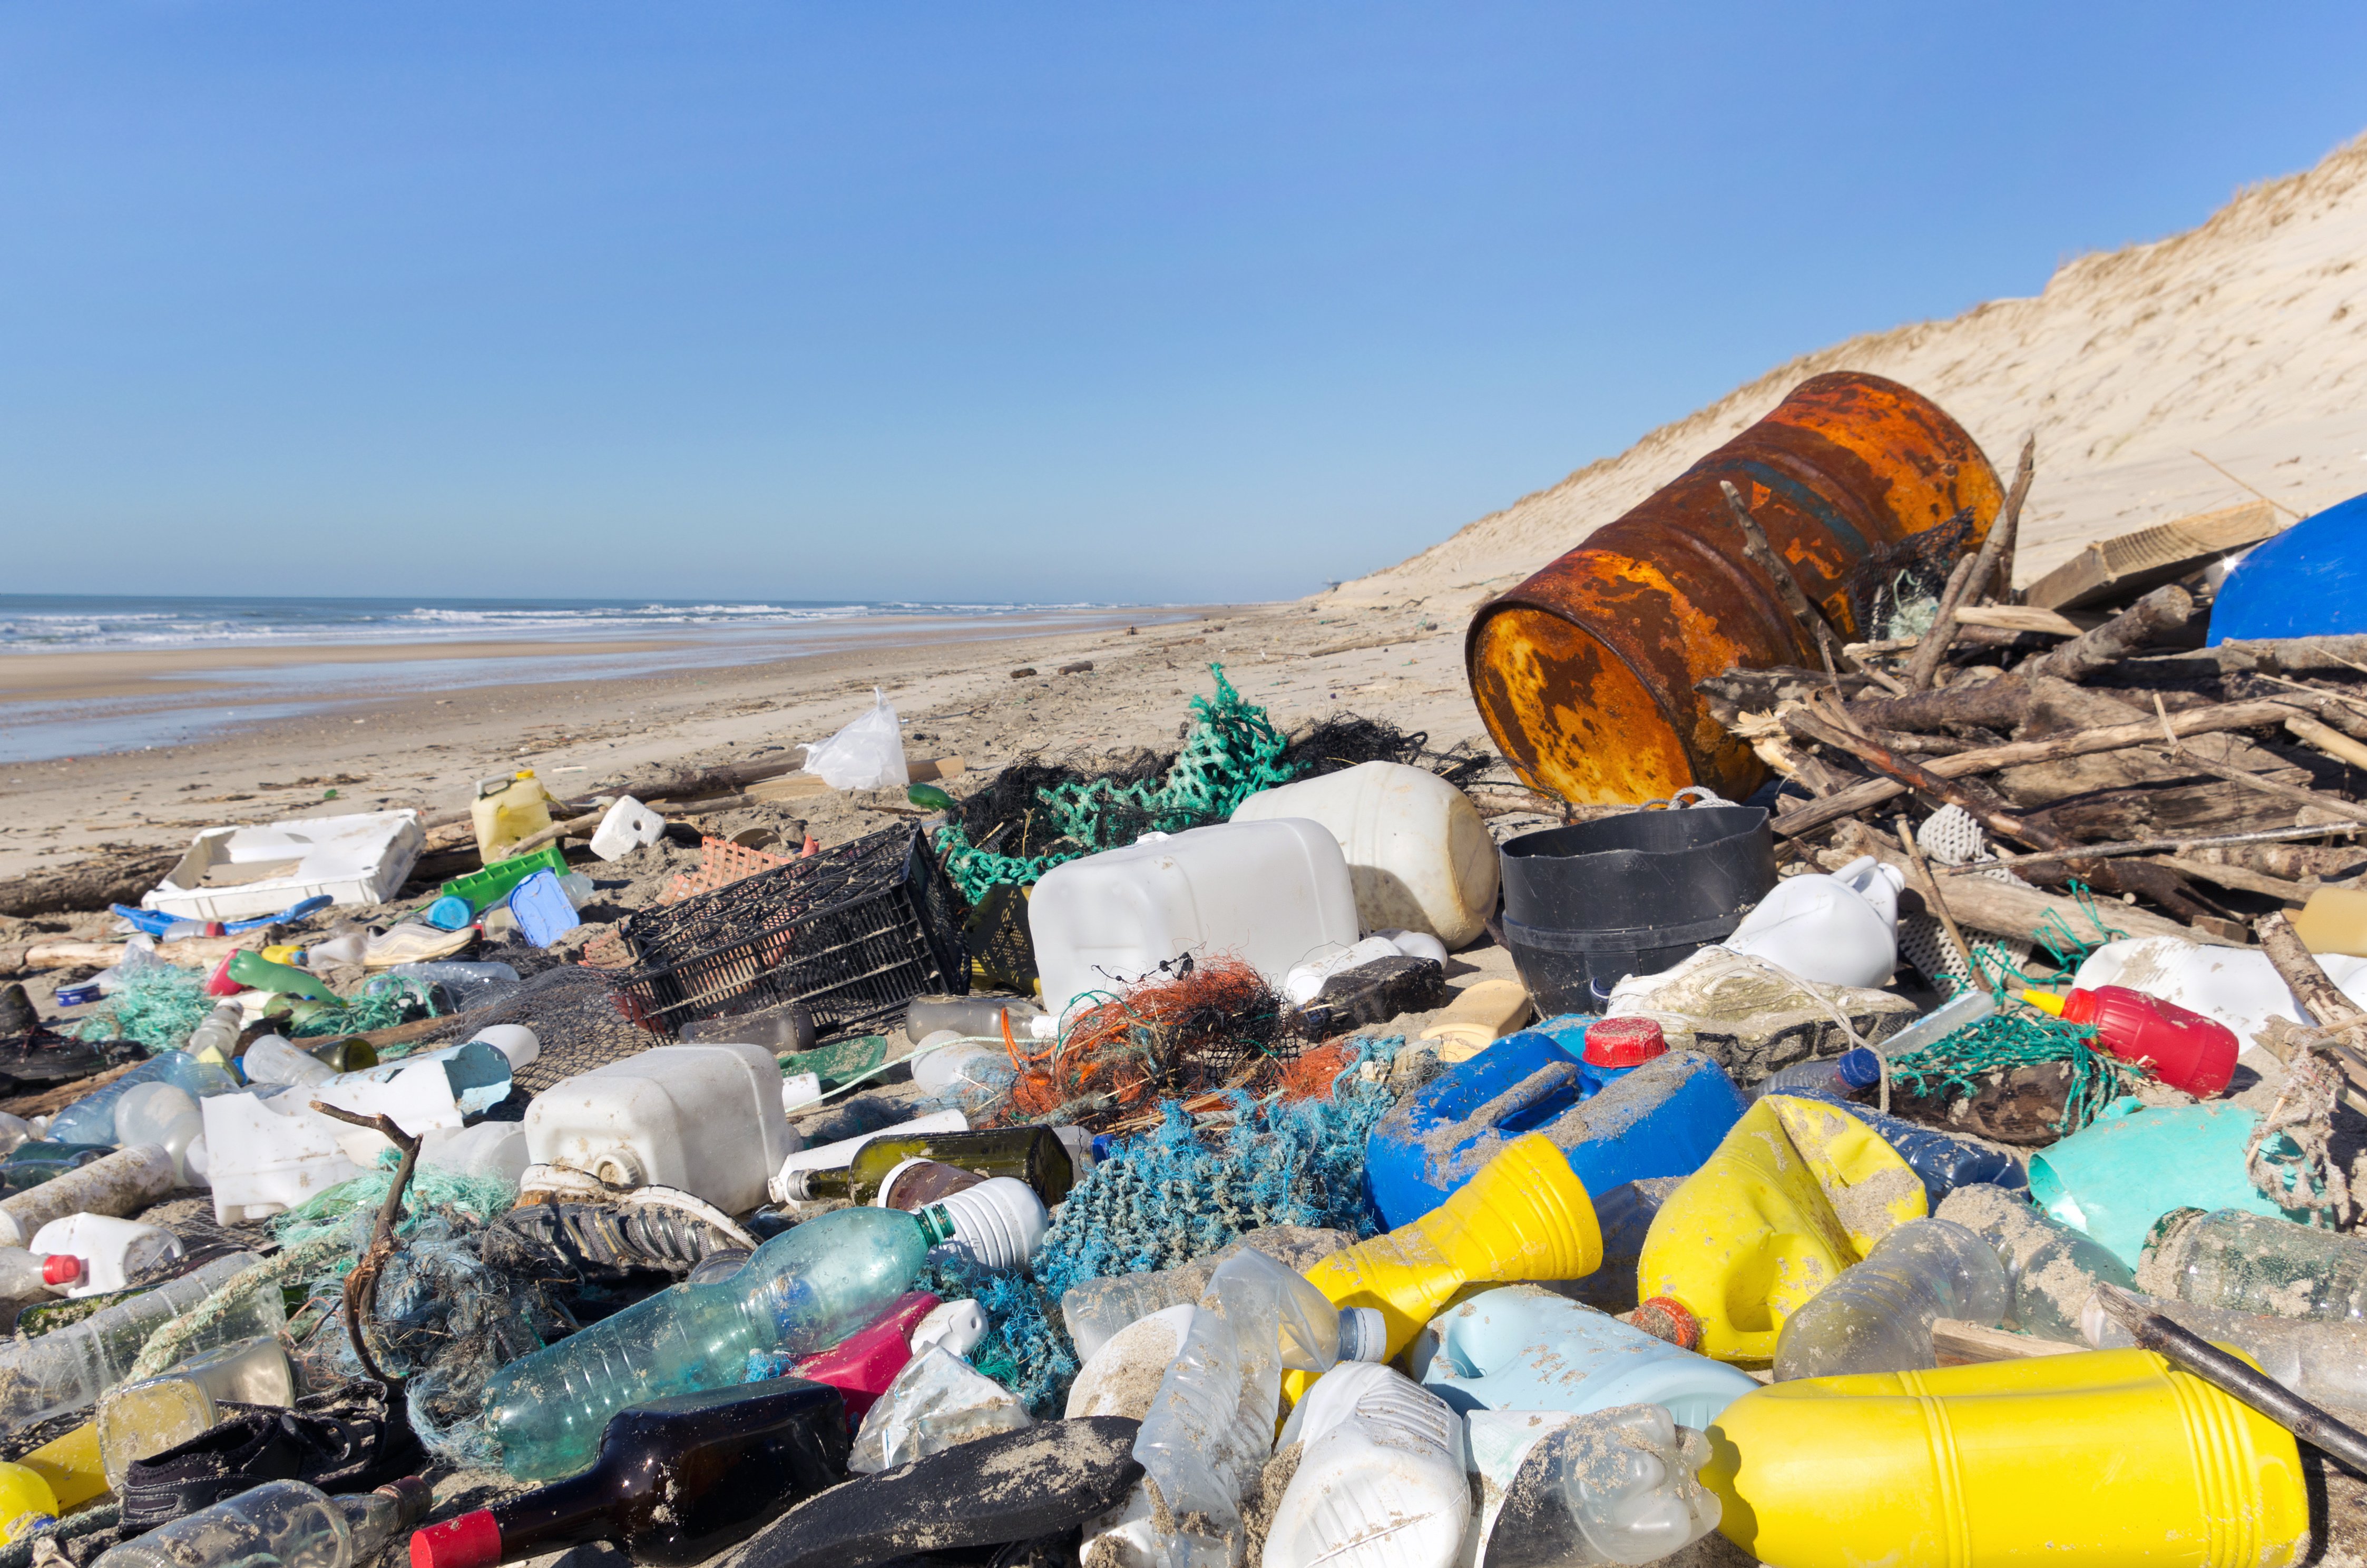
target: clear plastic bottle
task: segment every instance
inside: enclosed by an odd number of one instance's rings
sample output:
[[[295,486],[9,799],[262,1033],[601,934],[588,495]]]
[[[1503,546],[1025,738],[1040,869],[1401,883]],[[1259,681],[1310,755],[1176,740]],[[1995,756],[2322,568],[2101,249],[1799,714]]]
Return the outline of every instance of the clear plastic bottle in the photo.
[[[1663,1407],[1632,1404],[1578,1417],[1548,1431],[1523,1451],[1499,1495],[1490,1496],[1475,1560],[1486,1568],[1571,1568],[1597,1564],[1642,1564],[1662,1561],[1711,1533],[1721,1518],[1720,1500],[1697,1479],[1712,1450],[1703,1433],[1678,1425]],[[1475,1425],[1470,1440],[1478,1449],[1483,1435]],[[1492,1481],[1495,1467],[1483,1461],[1480,1468]],[[1521,1420],[1515,1413],[1502,1413],[1505,1423]]]
[[[2134,1289],[2132,1270],[2101,1243],[2060,1222],[2019,1193],[1988,1184],[1972,1184],[1952,1190],[1941,1203],[1936,1217],[1965,1225],[1988,1241],[2004,1264],[2013,1292],[2009,1325],[2023,1334],[2061,1343],[2080,1343],[2079,1314],[2099,1282]]]
[[[199,1024],[185,1044],[184,1053],[193,1058],[215,1064],[223,1064],[230,1060],[243,1025],[243,1009],[235,1001],[226,1001],[217,1005]]]
[[[4,1156],[34,1136],[30,1123],[23,1119],[6,1112],[0,1112],[0,1156]]]
[[[192,1164],[191,1149],[202,1142],[203,1120],[197,1100],[182,1089],[169,1083],[153,1082],[139,1086],[117,1102],[116,1121],[117,1141],[123,1148],[152,1145],[163,1147],[173,1160],[177,1180],[184,1186],[207,1186],[201,1156]]]
[[[177,1179],[172,1156],[161,1145],[145,1145],[120,1149],[0,1201],[0,1246],[23,1246],[49,1222],[81,1212],[119,1216],[135,1213],[173,1188]]]
[[[1943,1315],[1993,1325],[2003,1318],[2012,1299],[2010,1280],[1994,1249],[1976,1233],[1945,1219],[1923,1219],[1899,1225],[1874,1246],[1863,1261],[1851,1267],[1785,1320],[1778,1335],[1773,1374],[1778,1382],[1802,1378],[1931,1369],[1938,1365],[1931,1339],[1931,1325]]]
[[[1218,1265],[1240,1250],[1257,1250],[1301,1271],[1342,1247],[1350,1238],[1336,1231],[1292,1226],[1271,1226],[1251,1231],[1226,1248],[1172,1269],[1087,1280],[1065,1292],[1060,1303],[1062,1316],[1082,1363],[1128,1325],[1169,1307],[1197,1303]]]
[[[96,1560],[104,1568],[349,1568],[370,1562],[426,1512],[432,1495],[425,1481],[408,1476],[373,1492],[334,1497],[300,1480],[270,1481],[113,1547]]]
[[[251,1085],[275,1084],[294,1086],[318,1084],[337,1076],[335,1068],[297,1047],[277,1034],[261,1036],[248,1045],[240,1067]]]
[[[115,1144],[115,1107],[123,1096],[141,1084],[159,1081],[176,1085],[195,1099],[236,1090],[240,1086],[225,1067],[182,1052],[166,1052],[139,1066],[118,1079],[61,1111],[52,1121],[46,1136],[58,1142]]]
[[[2171,1211],[2156,1223],[2135,1276],[2138,1288],[2155,1296],[2238,1312],[2295,1318],[2367,1320],[2367,1240],[2311,1228],[2280,1218],[2228,1209],[2208,1213],[2191,1208]]]
[[[74,1276],[66,1275],[66,1265],[51,1266],[48,1256],[21,1247],[0,1247],[0,1301],[36,1301],[64,1293]]]
[[[2186,1303],[2140,1297],[2144,1306],[2214,1343],[2231,1347],[2249,1356],[2264,1372],[2308,1400],[2326,1407],[2354,1427],[2367,1421],[2367,1324],[2258,1315]],[[2078,1315],[2083,1341],[2098,1348],[2127,1348],[2136,1342],[2092,1297]]]
[[[955,1222],[938,1206],[915,1213],[865,1206],[825,1214],[771,1239],[732,1277],[711,1284],[675,1286],[500,1369],[486,1383],[483,1402],[508,1474],[538,1481],[575,1472],[592,1463],[608,1417],[625,1406],[668,1395],[701,1392],[742,1382],[751,1354],[779,1350],[794,1355],[822,1349],[874,1319],[905,1291],[930,1247],[951,1237]]]
[[[253,1253],[233,1253],[34,1339],[0,1344],[0,1432],[13,1432],[54,1415],[88,1406],[130,1370],[152,1333],[259,1260]],[[286,1324],[283,1305],[277,1291],[263,1291],[209,1326],[186,1348],[192,1352],[235,1340],[276,1333]]]
[[[1384,1365],[1343,1362],[1317,1381],[1295,1407],[1278,1439],[1279,1449],[1303,1443],[1297,1467],[1275,1508],[1265,1540],[1263,1562],[1273,1568],[1450,1568],[1471,1514],[1462,1421],[1442,1400]]]

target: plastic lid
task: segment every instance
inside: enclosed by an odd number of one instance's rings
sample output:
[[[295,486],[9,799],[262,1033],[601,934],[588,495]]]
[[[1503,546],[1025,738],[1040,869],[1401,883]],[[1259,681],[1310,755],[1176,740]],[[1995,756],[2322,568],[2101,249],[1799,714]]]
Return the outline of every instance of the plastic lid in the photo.
[[[410,1558],[413,1568],[489,1568],[500,1561],[502,1553],[501,1531],[491,1510],[479,1509],[415,1531],[410,1542]]]
[[[2021,999],[2037,1010],[2052,1016],[2060,1017],[2065,1014],[2066,998],[2051,993],[2027,989],[2021,992]]]
[[[1340,1310],[1338,1353],[1340,1361],[1380,1362],[1387,1359],[1386,1321],[1378,1308],[1347,1307]]]
[[[1605,1018],[1587,1026],[1583,1059],[1589,1065],[1610,1069],[1637,1066],[1665,1054],[1668,1048],[1660,1025],[1651,1018]]]
[[[70,1285],[79,1280],[85,1272],[82,1259],[71,1255],[58,1254],[46,1256],[43,1260],[42,1278],[45,1284],[52,1286]]]
[[[1622,1316],[1622,1320],[1647,1333],[1686,1350],[1698,1350],[1702,1337],[1702,1326],[1697,1316],[1681,1302],[1671,1297],[1663,1295],[1646,1299],[1632,1312]]]
[[[1862,1089],[1874,1086],[1880,1082],[1882,1072],[1881,1058],[1873,1050],[1859,1046],[1845,1053],[1836,1061],[1836,1069],[1844,1082],[1853,1088]]]
[[[534,778],[536,774],[533,769],[525,769],[515,772],[513,775],[515,779],[522,780]]]

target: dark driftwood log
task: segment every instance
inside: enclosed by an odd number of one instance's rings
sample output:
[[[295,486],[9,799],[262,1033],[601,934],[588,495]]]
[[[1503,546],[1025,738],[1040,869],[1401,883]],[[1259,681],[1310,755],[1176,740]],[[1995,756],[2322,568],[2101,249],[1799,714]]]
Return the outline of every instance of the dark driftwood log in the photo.
[[[2146,593],[2121,615],[2048,652],[2025,662],[2015,673],[2026,681],[2044,675],[2078,682],[2183,628],[2195,614],[2191,597],[2173,584]]]
[[[2070,851],[2077,847],[2044,824],[2035,825],[2011,812],[1993,793],[1965,779],[1946,779],[1916,762],[1799,711],[1786,716],[1786,728],[1857,758],[1860,761],[1929,798],[1959,806],[1993,832],[2039,849]],[[2185,880],[2169,868],[2143,862],[2065,859],[2063,869],[2103,892],[2146,896],[2187,921],[2219,917],[2225,912],[2198,897]],[[2043,875],[2051,863],[2037,863],[2032,869]]]
[[[1931,772],[1943,778],[1959,778],[2012,766],[2148,744],[2159,740],[2161,728],[2158,720],[2110,727],[1931,759]],[[1776,830],[1794,836],[1894,798],[1905,790],[1896,780],[1885,778],[1865,783],[1777,818]],[[2172,716],[2169,722],[2175,734],[2189,736],[2280,724],[2290,710],[2275,701],[2219,705]],[[1853,704],[1849,714],[1855,719],[1861,710]]]
[[[122,857],[85,861],[57,870],[0,883],[0,915],[21,918],[72,911],[103,909],[112,902],[136,903],[142,895],[158,884],[186,852],[175,849]]]

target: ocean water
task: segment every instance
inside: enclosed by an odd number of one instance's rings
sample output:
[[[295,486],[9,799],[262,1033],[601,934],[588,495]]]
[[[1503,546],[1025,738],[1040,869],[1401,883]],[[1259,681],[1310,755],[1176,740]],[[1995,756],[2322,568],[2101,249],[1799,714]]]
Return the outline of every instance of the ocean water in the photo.
[[[932,637],[963,640],[1186,618],[1189,612],[1151,606],[611,599],[151,597],[0,594],[0,763],[102,754],[189,742],[245,725],[425,690],[569,679],[586,680],[754,662]],[[133,666],[134,689],[67,695],[11,680],[12,659],[41,655],[113,655],[102,662]],[[410,649],[504,642],[572,645],[413,658]],[[138,671],[141,653],[170,656],[152,671]],[[287,650],[266,660],[253,649]]]

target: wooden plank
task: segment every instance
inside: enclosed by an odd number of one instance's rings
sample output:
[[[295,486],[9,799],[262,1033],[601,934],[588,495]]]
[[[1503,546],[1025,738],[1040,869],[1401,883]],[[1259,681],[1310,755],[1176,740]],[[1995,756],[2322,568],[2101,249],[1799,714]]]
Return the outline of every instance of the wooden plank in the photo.
[[[2100,612],[2085,611],[2071,615],[2033,605],[1988,605],[1961,608],[1955,617],[1961,625],[1984,626],[2016,632],[2034,632],[2072,637],[2104,623],[2109,617]]]
[[[1934,1322],[1931,1333],[1933,1348],[1943,1365],[2034,1358],[2079,1353],[2090,1348],[2046,1340],[1968,1321],[1942,1317]]]
[[[2259,501],[2168,522],[2094,543],[2031,585],[2022,596],[2026,604],[2063,611],[2112,597],[2126,597],[2172,581],[2205,565],[2215,557],[2260,541],[2278,532],[2282,525],[2270,502]]]

